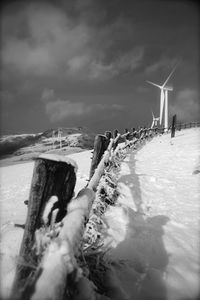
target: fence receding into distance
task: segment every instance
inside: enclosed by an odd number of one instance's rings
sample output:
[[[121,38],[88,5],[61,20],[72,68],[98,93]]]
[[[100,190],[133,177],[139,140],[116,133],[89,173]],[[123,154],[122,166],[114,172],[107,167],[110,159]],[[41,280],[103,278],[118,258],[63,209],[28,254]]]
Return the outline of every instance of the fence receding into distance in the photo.
[[[86,244],[91,244],[97,240],[98,236],[90,235],[87,229],[87,224],[90,219],[92,207],[95,202],[96,216],[96,221],[101,215],[108,205],[112,205],[117,197],[116,186],[117,188],[117,174],[120,164],[130,150],[131,149],[137,150],[139,146],[150,140],[156,135],[165,133],[163,128],[146,128],[139,131],[128,131],[121,135],[116,129],[113,134],[109,130],[103,135],[97,135],[94,142],[94,147],[87,187],[83,188],[74,198],[74,190],[76,182],[76,172],[77,166],[74,161],[66,157],[58,155],[43,154],[36,159],[33,174],[32,181],[28,203],[28,210],[23,239],[20,250],[12,292],[11,299],[41,300],[58,300],[67,299],[72,282],[78,282],[84,275],[81,268],[78,263],[79,257],[84,255],[84,249],[87,249]],[[176,124],[176,118],[174,117],[170,128],[172,133],[171,137],[175,137],[175,130],[179,130],[194,127],[200,127],[200,122],[193,122],[181,124]],[[106,191],[105,181],[110,190],[106,195]],[[104,184],[104,195],[100,190]]]

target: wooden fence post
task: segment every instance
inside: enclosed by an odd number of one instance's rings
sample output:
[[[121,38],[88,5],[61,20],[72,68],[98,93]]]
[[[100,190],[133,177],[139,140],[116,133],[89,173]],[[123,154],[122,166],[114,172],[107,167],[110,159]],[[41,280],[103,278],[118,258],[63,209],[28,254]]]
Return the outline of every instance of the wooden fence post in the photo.
[[[94,146],[94,150],[91,164],[90,173],[89,179],[91,179],[101,159],[101,158],[108,146],[108,140],[106,136],[104,135],[98,135],[95,137]]]
[[[77,197],[70,202],[67,215],[63,218],[63,225],[60,230],[58,237],[59,238],[53,239],[45,251],[40,264],[38,267],[38,271],[39,275],[31,287],[31,297],[22,300],[53,300],[72,299],[66,292],[67,288],[73,285],[73,281],[75,281],[80,271],[77,262],[76,257],[80,256],[80,247],[85,226],[85,220],[88,219],[90,210],[96,194],[89,188],[85,188],[78,193]],[[83,291],[83,297],[85,296]]]
[[[33,274],[33,266],[36,267],[38,262],[36,254],[33,250],[35,239],[35,231],[43,225],[42,217],[47,201],[53,196],[57,196],[58,200],[53,206],[51,211],[57,207],[59,210],[56,221],[58,222],[62,220],[66,213],[66,207],[71,198],[72,198],[76,181],[76,164],[73,160],[64,158],[63,156],[46,154],[47,155],[42,155],[36,159],[33,174],[29,198],[28,205],[28,211],[25,228],[20,250],[18,263],[16,269],[16,273],[12,290],[12,299],[20,299],[26,283],[27,278]]]
[[[175,137],[176,122],[176,115],[174,115],[172,119],[172,123],[171,134],[171,138]]]
[[[116,128],[113,132],[113,137],[115,140],[118,134],[119,133],[117,129]],[[118,141],[114,143],[113,148],[115,150],[119,142]]]
[[[116,128],[113,132],[113,138],[116,138],[118,134],[119,133],[117,129]]]
[[[111,131],[107,131],[106,130],[105,135],[110,142],[111,137],[112,139],[112,135]]]

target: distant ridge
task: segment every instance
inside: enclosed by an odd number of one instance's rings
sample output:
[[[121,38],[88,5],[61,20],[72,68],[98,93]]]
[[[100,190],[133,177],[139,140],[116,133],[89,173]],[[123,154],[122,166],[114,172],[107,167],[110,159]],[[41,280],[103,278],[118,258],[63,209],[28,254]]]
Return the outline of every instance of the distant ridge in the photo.
[[[58,152],[61,154],[66,154],[74,152],[76,149],[76,152],[81,151],[84,149],[92,149],[93,147],[95,134],[85,127],[71,127],[67,128],[63,127],[53,128],[46,130],[42,133],[28,134],[16,134],[4,135],[0,137],[0,159],[6,159],[15,157],[15,160],[19,161],[20,160],[29,160],[36,157],[42,153],[51,152]],[[58,133],[59,129],[61,130],[62,147],[60,150],[60,143],[58,139]],[[53,131],[55,137],[53,141]],[[52,145],[54,140],[54,146]]]

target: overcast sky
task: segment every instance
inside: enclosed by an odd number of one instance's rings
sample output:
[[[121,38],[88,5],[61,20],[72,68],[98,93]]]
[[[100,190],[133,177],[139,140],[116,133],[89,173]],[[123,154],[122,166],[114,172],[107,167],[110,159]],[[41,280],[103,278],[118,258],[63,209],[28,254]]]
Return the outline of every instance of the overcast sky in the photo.
[[[2,133],[40,132],[50,128],[78,126],[86,126],[96,132],[102,133],[106,130],[122,129],[142,125],[150,126],[152,120],[151,109],[158,117],[160,90],[146,83],[146,79],[162,85],[176,63],[180,62],[169,83],[175,88],[169,95],[169,104],[170,116],[177,112],[178,120],[187,121],[196,121],[199,117],[199,97],[198,84],[199,76],[198,72],[199,66],[199,14],[196,2],[190,1],[139,0],[85,0],[25,1],[6,1],[2,8],[1,41],[1,127]]]

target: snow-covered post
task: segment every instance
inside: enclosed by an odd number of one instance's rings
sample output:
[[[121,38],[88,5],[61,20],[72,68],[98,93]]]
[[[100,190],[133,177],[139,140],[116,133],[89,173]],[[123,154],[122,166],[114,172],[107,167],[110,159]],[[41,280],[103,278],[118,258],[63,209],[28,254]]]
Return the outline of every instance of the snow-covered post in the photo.
[[[113,138],[116,139],[119,133],[117,129],[116,128],[113,132]],[[115,143],[115,139],[114,142],[113,148],[116,149],[118,144],[118,139]]]
[[[80,191],[75,199],[71,201],[68,207],[68,213],[63,220],[63,225],[57,239],[52,240],[44,255],[38,270],[39,275],[37,281],[32,288],[33,294],[30,300],[62,300],[68,284],[68,276],[72,275],[74,279],[78,281],[82,277],[82,273],[77,263],[76,258],[80,253],[81,240],[83,235],[85,220],[88,219],[90,210],[96,194],[90,189],[87,188]]]
[[[111,131],[105,131],[105,135],[107,139],[107,145],[105,146],[106,148],[106,150],[109,144],[111,139],[112,139],[112,135]]]
[[[113,132],[113,138],[116,138],[118,134],[119,133],[117,129],[116,128]]]
[[[61,140],[62,133],[62,129],[58,129],[58,138],[60,146],[60,150],[62,147],[62,138]]]
[[[107,131],[106,130],[105,135],[110,142],[111,137],[112,139],[112,135],[111,131]]]
[[[54,150],[55,142],[55,131],[53,129],[52,134],[52,147]]]
[[[97,187],[101,177],[103,174],[105,169],[105,165],[108,161],[111,153],[111,151],[113,144],[113,139],[111,139],[109,144],[106,150],[103,155],[103,156],[94,173],[92,177],[89,182],[88,187],[89,188],[95,191]]]
[[[107,148],[108,146],[108,140],[106,136],[104,135],[98,135],[95,137],[94,146],[94,150],[91,165],[90,171],[90,175],[89,178],[91,179],[101,159],[103,154]]]
[[[124,138],[125,136],[125,144],[129,143],[128,142],[129,136],[129,130],[127,128],[123,131],[125,132]]]
[[[175,137],[176,122],[176,115],[174,115],[172,119],[172,123],[171,134],[171,138]]]
[[[23,288],[27,278],[33,272],[33,266],[37,267],[37,257],[35,252],[33,249],[35,233],[36,229],[40,228],[43,224],[42,218],[46,204],[52,196],[57,196],[58,201],[52,204],[49,216],[47,220],[47,225],[49,222],[52,214],[52,210],[58,208],[59,210],[56,218],[56,222],[60,222],[66,214],[66,208],[73,195],[76,181],[76,173],[77,167],[76,163],[72,160],[59,155],[47,154],[43,154],[36,159],[33,174],[29,198],[28,205],[28,211],[24,233],[19,255],[19,259],[16,270],[16,274],[13,286],[12,298],[17,298],[17,296]]]

